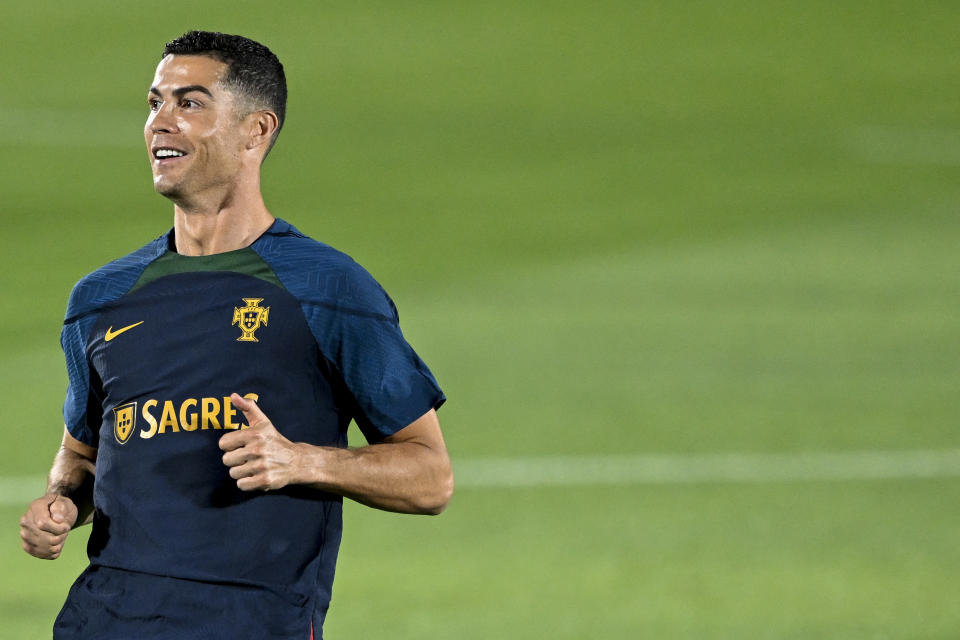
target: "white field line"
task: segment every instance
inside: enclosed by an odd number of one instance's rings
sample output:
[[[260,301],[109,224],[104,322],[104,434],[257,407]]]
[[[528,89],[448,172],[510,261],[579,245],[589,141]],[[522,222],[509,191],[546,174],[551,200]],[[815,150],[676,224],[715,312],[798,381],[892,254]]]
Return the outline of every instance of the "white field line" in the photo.
[[[620,455],[481,459],[454,461],[457,486],[463,488],[503,488],[512,487],[750,483],[873,480],[908,478],[930,478],[960,476],[960,449],[952,450],[876,451],[817,453],[752,454],[746,453],[671,455]]]
[[[960,166],[960,128],[929,128],[906,126],[857,126],[847,132],[846,141],[851,152],[865,161],[877,164],[899,166],[909,165],[926,166]]]
[[[871,451],[764,454],[743,453],[670,455],[665,454],[516,457],[454,460],[457,487],[466,489],[568,486],[685,485],[694,484],[812,482],[960,477],[960,449],[945,450]],[[42,494],[45,484],[44,476],[0,477],[0,506],[23,505]]]
[[[32,500],[43,495],[46,485],[46,477],[41,475],[34,476],[24,476],[0,477],[0,507],[19,505],[25,506]]]
[[[0,107],[0,143],[58,147],[64,149],[76,147],[135,148],[143,146],[142,128],[147,115],[147,111],[108,109],[82,109],[46,107],[20,108]]]

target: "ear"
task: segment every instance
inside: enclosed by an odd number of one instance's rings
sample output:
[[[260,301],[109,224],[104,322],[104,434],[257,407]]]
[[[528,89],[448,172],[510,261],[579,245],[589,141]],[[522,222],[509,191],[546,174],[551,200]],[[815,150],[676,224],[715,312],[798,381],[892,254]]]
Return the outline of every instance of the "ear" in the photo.
[[[276,114],[270,110],[260,110],[252,113],[245,118],[248,132],[248,137],[246,143],[246,149],[251,150],[263,146],[264,149],[268,148],[272,137],[279,127],[279,120]]]

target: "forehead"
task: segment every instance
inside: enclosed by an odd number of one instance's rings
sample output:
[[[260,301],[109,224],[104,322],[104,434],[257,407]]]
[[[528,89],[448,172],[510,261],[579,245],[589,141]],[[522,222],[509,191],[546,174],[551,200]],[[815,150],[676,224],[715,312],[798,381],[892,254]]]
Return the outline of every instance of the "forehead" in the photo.
[[[213,92],[227,70],[227,64],[210,57],[201,55],[180,55],[168,54],[158,63],[152,85],[162,93],[174,90],[179,87],[194,85],[204,86]]]

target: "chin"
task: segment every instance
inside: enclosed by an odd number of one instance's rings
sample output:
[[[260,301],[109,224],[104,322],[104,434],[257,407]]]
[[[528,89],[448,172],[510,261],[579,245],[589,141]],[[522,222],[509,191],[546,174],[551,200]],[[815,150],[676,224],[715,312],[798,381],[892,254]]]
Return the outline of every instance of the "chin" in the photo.
[[[181,192],[180,185],[175,183],[171,183],[161,179],[154,182],[155,191],[161,195],[170,198],[174,198],[180,195]]]

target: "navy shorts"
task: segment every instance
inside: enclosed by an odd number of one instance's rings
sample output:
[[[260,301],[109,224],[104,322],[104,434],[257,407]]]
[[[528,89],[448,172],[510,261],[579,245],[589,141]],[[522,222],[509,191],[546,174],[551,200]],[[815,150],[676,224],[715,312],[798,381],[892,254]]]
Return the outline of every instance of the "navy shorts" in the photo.
[[[248,638],[271,640],[320,640],[320,629],[313,630],[312,603],[291,594],[284,594],[259,587],[179,579],[90,565],[76,580],[54,625],[53,640],[234,640]]]

